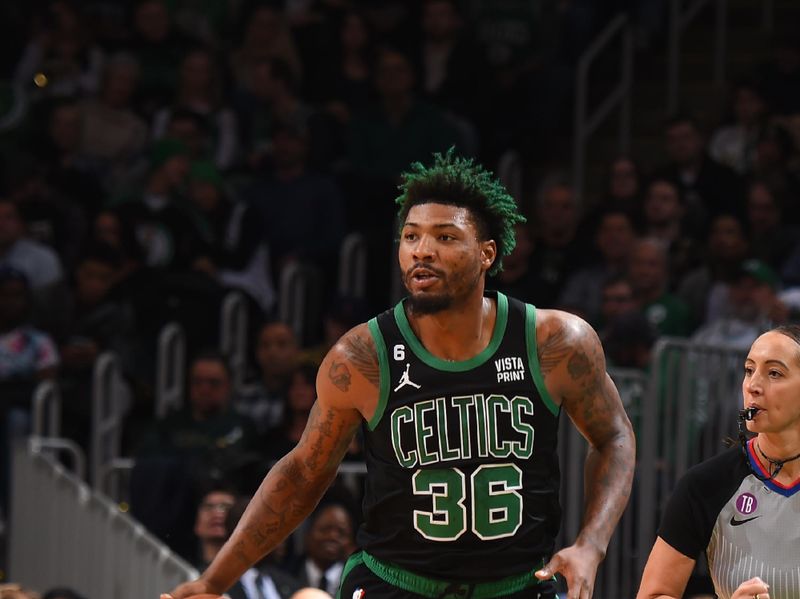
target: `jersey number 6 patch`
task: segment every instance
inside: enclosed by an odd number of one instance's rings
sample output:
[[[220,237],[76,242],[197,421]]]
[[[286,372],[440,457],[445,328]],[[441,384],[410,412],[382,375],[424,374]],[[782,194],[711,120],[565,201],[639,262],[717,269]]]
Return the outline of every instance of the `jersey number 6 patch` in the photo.
[[[514,535],[520,526],[522,519],[522,497],[517,491],[522,488],[522,472],[515,464],[489,464],[478,467],[470,477],[469,491],[471,495],[471,515],[469,524],[473,533],[482,540],[493,540]],[[432,502],[432,511],[413,510],[414,527],[423,537],[435,541],[455,541],[466,532],[468,524],[467,508],[465,504],[467,489],[465,474],[459,468],[417,470],[412,479],[414,495],[430,495]]]

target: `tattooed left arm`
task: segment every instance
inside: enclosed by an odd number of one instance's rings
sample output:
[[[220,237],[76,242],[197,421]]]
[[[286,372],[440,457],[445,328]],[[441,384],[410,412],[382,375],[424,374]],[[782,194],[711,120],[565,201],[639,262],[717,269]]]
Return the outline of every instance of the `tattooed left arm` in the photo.
[[[202,593],[220,594],[226,590],[252,565],[284,539],[307,517],[335,477],[339,465],[367,411],[371,412],[377,403],[379,382],[379,370],[377,354],[366,325],[360,325],[345,335],[328,354],[320,367],[317,378],[317,397],[301,439],[293,449],[271,468],[230,537],[198,581],[181,584],[169,594],[172,599],[183,599]]]
[[[571,551],[581,551],[581,560],[596,558],[595,567],[604,557],[609,541],[627,503],[630,493],[635,463],[635,441],[631,425],[623,407],[617,390],[607,373],[602,346],[594,330],[580,318],[561,312],[550,312],[539,349],[545,348],[545,356],[540,355],[540,362],[549,364],[550,369],[544,376],[549,391],[559,402],[590,445],[585,464],[585,504],[583,525],[573,546],[555,555]],[[570,584],[581,588],[571,589],[568,597],[591,597],[595,573],[591,572]],[[558,564],[552,564],[554,570],[559,570]]]

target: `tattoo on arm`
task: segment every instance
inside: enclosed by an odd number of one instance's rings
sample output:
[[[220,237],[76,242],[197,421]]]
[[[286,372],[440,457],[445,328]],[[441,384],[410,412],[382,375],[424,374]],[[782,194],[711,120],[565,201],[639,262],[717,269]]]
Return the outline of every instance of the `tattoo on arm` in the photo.
[[[540,368],[543,375],[546,375],[562,362],[567,355],[572,351],[564,326],[562,324],[558,329],[554,331],[538,346],[537,350]]]
[[[328,374],[330,379],[337,388],[344,392],[348,391],[351,380],[351,375],[349,370],[344,363],[333,360]]]
[[[378,389],[380,381],[380,371],[376,349],[371,337],[365,338],[358,335],[349,335],[344,340],[348,360],[352,363],[361,374],[373,385]]]
[[[592,366],[588,357],[582,350],[577,350],[570,358],[567,365],[568,371],[573,380],[579,379],[590,373]]]

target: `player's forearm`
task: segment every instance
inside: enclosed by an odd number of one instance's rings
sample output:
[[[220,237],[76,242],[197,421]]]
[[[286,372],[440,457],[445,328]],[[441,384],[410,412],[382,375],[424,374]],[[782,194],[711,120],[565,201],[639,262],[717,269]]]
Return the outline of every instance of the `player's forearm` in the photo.
[[[604,556],[612,534],[627,504],[630,494],[635,464],[635,442],[631,427],[626,423],[617,434],[599,447],[592,447],[587,455],[584,480],[585,500],[584,523],[576,541],[577,545],[584,543],[594,546]]]
[[[231,536],[202,577],[219,592],[226,590],[250,567],[272,550],[292,532],[311,512],[336,475],[337,470],[335,466],[321,475],[317,470],[312,474],[299,458],[291,451],[272,468],[261,484]]]

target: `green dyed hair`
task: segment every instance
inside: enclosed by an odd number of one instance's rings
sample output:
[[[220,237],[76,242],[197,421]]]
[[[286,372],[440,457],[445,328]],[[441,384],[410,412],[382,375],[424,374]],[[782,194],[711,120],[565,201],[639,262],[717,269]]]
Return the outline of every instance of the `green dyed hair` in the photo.
[[[516,202],[500,182],[489,172],[471,159],[456,156],[452,146],[445,154],[434,153],[434,163],[429,168],[418,162],[413,163],[408,171],[403,173],[399,188],[401,195],[396,198],[396,203],[400,206],[398,214],[402,228],[410,209],[415,205],[429,203],[439,203],[468,208],[473,217],[481,240],[494,240],[497,246],[497,256],[488,274],[493,275],[502,270],[502,259],[513,251],[516,244],[514,225],[527,221],[518,211]]]

